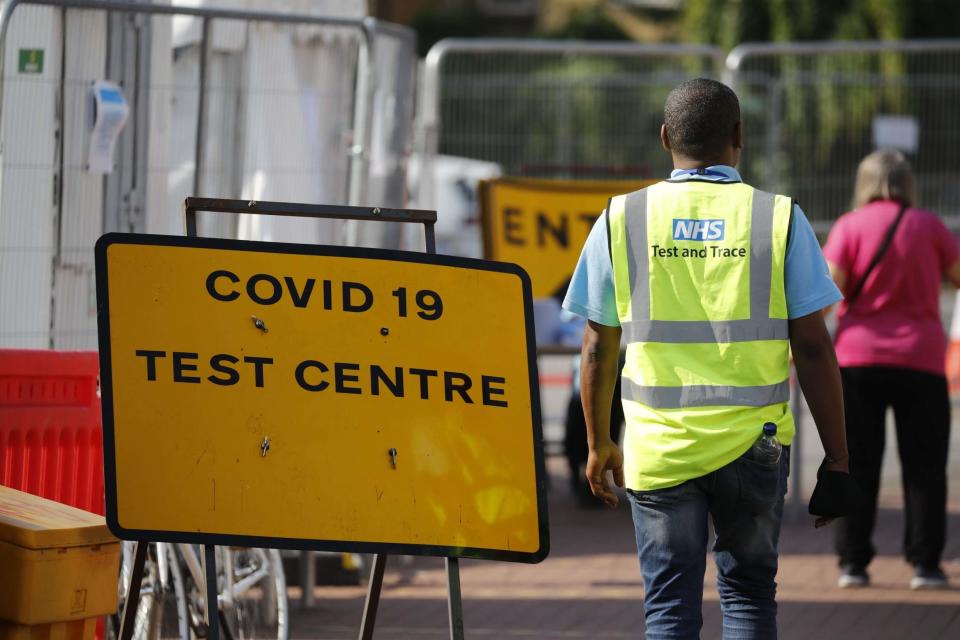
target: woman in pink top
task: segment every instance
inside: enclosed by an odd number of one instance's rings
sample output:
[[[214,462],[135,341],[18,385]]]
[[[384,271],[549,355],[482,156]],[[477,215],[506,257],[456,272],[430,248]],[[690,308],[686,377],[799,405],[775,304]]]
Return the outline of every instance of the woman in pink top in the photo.
[[[906,518],[904,554],[915,569],[910,588],[944,588],[949,585],[940,565],[946,529],[946,469],[950,421],[948,390],[944,372],[946,339],[940,320],[939,294],[943,276],[960,286],[957,240],[934,213],[913,208],[915,189],[910,165],[898,151],[876,151],[865,158],[858,167],[854,198],[856,209],[842,216],[832,228],[824,252],[835,281],[847,299],[840,304],[837,317],[836,350],[843,382],[850,472],[858,481],[866,497],[860,511],[839,521],[836,543],[841,569],[839,587],[862,587],[870,583],[866,568],[876,552],[871,543],[885,440],[885,414],[888,407],[893,407],[903,480]]]

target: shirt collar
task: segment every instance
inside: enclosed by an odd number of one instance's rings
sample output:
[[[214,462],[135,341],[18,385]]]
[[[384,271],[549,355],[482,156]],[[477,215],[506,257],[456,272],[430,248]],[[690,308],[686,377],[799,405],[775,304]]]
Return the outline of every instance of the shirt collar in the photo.
[[[740,174],[735,168],[725,165],[716,165],[707,167],[701,174],[695,170],[675,169],[671,172],[670,181],[684,181],[690,179],[717,182],[738,182],[742,181]]]

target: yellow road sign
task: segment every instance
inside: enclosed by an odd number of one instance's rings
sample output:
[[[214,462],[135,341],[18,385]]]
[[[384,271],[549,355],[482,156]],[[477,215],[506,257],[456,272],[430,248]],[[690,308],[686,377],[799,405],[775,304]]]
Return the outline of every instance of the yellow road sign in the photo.
[[[96,250],[103,394],[108,523],[119,538],[468,557],[537,562],[548,549],[539,407],[528,277],[514,265],[414,253],[178,237],[108,234],[100,239]]]
[[[530,274],[534,298],[550,297],[564,289],[572,274],[584,243],[591,229],[612,196],[637,190],[657,181],[585,181],[520,178],[501,178],[481,182],[480,192],[485,255],[486,259],[516,263]]]

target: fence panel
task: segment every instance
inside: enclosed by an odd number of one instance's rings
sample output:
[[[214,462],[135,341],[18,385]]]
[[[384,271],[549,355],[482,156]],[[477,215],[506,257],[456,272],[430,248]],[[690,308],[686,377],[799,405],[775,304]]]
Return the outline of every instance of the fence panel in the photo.
[[[448,40],[436,44],[426,57],[419,147],[423,150],[426,164],[437,153],[499,163],[504,174],[562,178],[577,177],[648,177],[664,175],[670,170],[670,159],[659,146],[658,135],[664,100],[669,90],[679,82],[695,76],[720,76],[723,55],[718,48],[697,46],[526,40]],[[433,193],[429,183],[420,186],[425,194]],[[423,173],[428,181],[432,173],[428,166]]]
[[[365,180],[351,184],[355,189],[352,199],[357,205],[400,207],[408,207],[407,188],[407,166],[413,144],[413,127],[416,75],[418,63],[416,40],[411,30],[380,22],[372,31],[373,36],[370,71],[371,88],[362,115],[368,119],[369,138],[366,142],[368,170],[364,174]],[[423,235],[421,229],[399,223],[348,221],[345,244],[423,250]]]
[[[93,242],[105,230],[183,234],[181,207],[186,195],[358,205],[360,199],[396,206],[402,200],[411,125],[415,35],[408,29],[371,20],[143,4],[113,0],[11,0],[0,6],[0,51],[3,55],[0,108],[0,347],[80,349],[96,348],[96,307],[93,264]],[[326,221],[263,219],[202,213],[198,224],[203,235],[265,240],[338,244],[349,239],[343,226]],[[129,106],[129,117],[117,141],[112,172],[93,172],[87,164],[94,118],[93,82],[106,79],[120,84]],[[369,238],[367,244],[397,246],[398,231]],[[374,127],[374,112],[393,123],[388,129]]]
[[[940,213],[955,231],[960,231],[960,125],[954,106],[960,102],[960,40],[929,40],[925,41],[744,44],[734,49],[727,58],[728,78],[741,97],[746,139],[745,151],[741,167],[745,180],[761,187],[795,196],[818,231],[824,234],[835,219],[850,208],[857,163],[878,146],[900,146],[913,165],[917,178],[919,204]]]

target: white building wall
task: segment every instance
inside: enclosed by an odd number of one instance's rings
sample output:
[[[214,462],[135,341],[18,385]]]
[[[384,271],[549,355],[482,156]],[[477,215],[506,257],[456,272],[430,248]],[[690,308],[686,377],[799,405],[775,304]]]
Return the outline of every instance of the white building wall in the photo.
[[[44,7],[23,7],[14,14],[8,29],[4,66],[3,114],[0,145],[0,328],[3,338],[0,347],[49,348],[52,273],[56,233],[55,220],[54,181],[57,159],[58,102],[61,35],[59,14],[55,9]],[[25,74],[18,71],[18,54],[21,49],[43,50],[44,54],[43,73]]]

